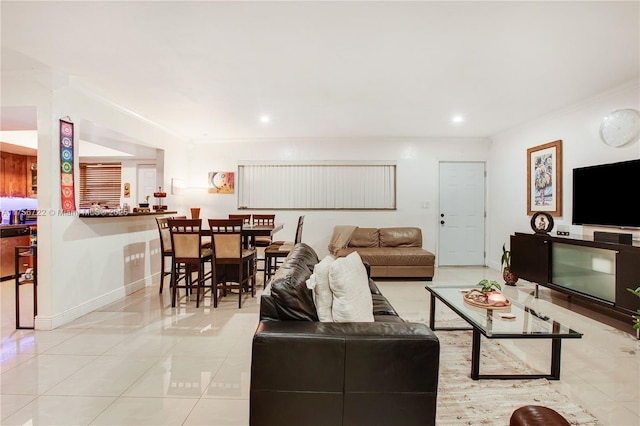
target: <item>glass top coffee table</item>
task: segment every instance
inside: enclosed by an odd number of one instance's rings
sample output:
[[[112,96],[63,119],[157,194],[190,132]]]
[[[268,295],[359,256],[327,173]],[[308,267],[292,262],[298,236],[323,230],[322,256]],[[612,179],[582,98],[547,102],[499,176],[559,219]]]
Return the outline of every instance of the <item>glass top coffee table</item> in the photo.
[[[516,301],[511,300],[511,306],[506,309],[489,309],[472,306],[463,300],[464,290],[469,290],[473,287],[431,286],[424,287],[430,292],[430,314],[429,325],[432,330],[473,330],[471,378],[475,380],[482,379],[520,379],[543,378],[554,380],[558,380],[560,375],[561,338],[581,338],[582,334]],[[551,374],[480,374],[480,352],[481,334],[490,339],[551,339]],[[447,327],[435,328],[435,317],[436,299],[442,302],[469,324],[472,328]],[[515,318],[508,319],[505,314],[512,314]]]

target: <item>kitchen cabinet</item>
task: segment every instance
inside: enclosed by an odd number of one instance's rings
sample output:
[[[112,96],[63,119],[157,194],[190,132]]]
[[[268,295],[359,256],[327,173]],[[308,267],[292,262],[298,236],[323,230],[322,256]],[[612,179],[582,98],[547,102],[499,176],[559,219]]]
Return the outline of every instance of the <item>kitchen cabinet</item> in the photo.
[[[17,197],[27,197],[27,184],[26,180],[27,168],[27,156],[5,152],[0,152],[0,196]]]
[[[548,240],[538,234],[533,235],[516,233],[510,237],[511,265],[510,270],[518,277],[538,284],[545,285],[549,282],[549,268],[550,256]]]
[[[629,251],[617,251],[616,276],[616,305],[621,308],[634,313],[640,308],[640,301],[637,296],[628,291],[627,288],[635,289],[640,287],[640,273],[639,269],[640,261],[640,251],[633,252]]]

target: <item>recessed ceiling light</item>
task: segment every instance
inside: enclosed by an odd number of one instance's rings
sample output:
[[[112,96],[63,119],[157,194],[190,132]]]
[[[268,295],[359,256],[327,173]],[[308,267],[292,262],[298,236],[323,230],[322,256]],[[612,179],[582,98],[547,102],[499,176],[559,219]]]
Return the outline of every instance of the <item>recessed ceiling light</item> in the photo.
[[[464,121],[464,117],[460,115],[454,115],[451,120],[453,122],[451,123],[457,124],[461,123]]]
[[[271,122],[270,121],[270,117],[267,115],[262,115],[260,118],[260,122],[265,123]]]

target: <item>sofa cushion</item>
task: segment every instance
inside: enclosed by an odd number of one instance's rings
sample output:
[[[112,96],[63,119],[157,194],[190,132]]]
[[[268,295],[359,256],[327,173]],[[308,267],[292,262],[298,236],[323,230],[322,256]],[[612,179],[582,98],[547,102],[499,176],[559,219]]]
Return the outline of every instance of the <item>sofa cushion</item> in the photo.
[[[319,320],[322,322],[333,322],[332,310],[333,296],[329,283],[329,272],[331,264],[336,260],[332,255],[328,255],[316,264],[313,270],[313,273],[307,282],[307,286],[313,290],[314,300]]]
[[[379,247],[379,230],[376,228],[358,228],[354,230],[349,241],[348,247]]]
[[[318,255],[312,247],[305,243],[297,243],[291,250],[287,258],[290,262],[302,263],[310,270],[308,271],[313,271],[314,267],[319,261]]]
[[[354,252],[348,256],[337,259],[331,264],[329,272],[329,282],[333,295],[332,315],[335,322],[373,322],[373,304],[366,270],[358,253]]]
[[[310,277],[311,272],[305,263],[287,262],[281,266],[271,280],[269,285],[272,299],[280,320],[318,321],[318,317],[311,290],[306,287],[306,280]]]
[[[369,278],[369,285],[370,291],[372,295],[378,294],[382,294],[381,293],[376,283],[373,279]],[[370,273],[367,274],[370,276]]]
[[[380,247],[422,247],[422,236],[421,229],[416,227],[399,227],[395,228],[379,228],[380,240]]]
[[[421,248],[413,247],[404,247],[396,248],[382,247],[380,248],[347,248],[339,250],[337,254],[340,256],[345,256],[352,252],[357,251],[362,259],[372,265],[401,266],[413,266],[434,265],[435,261],[435,255]]]
[[[380,315],[398,315],[396,311],[386,298],[381,294],[372,294],[373,309],[373,313],[375,316]]]
[[[395,315],[376,314],[375,316],[374,314],[374,322],[379,323],[402,323],[406,322],[400,317],[401,316]]]

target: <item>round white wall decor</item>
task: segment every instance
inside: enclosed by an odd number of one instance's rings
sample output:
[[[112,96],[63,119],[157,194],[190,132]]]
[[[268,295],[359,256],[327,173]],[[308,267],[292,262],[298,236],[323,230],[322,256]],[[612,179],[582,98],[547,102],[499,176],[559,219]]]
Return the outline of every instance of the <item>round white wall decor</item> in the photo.
[[[634,109],[619,109],[607,114],[603,119],[600,126],[600,137],[605,144],[614,147],[621,147],[636,140],[640,134],[640,113]]]

